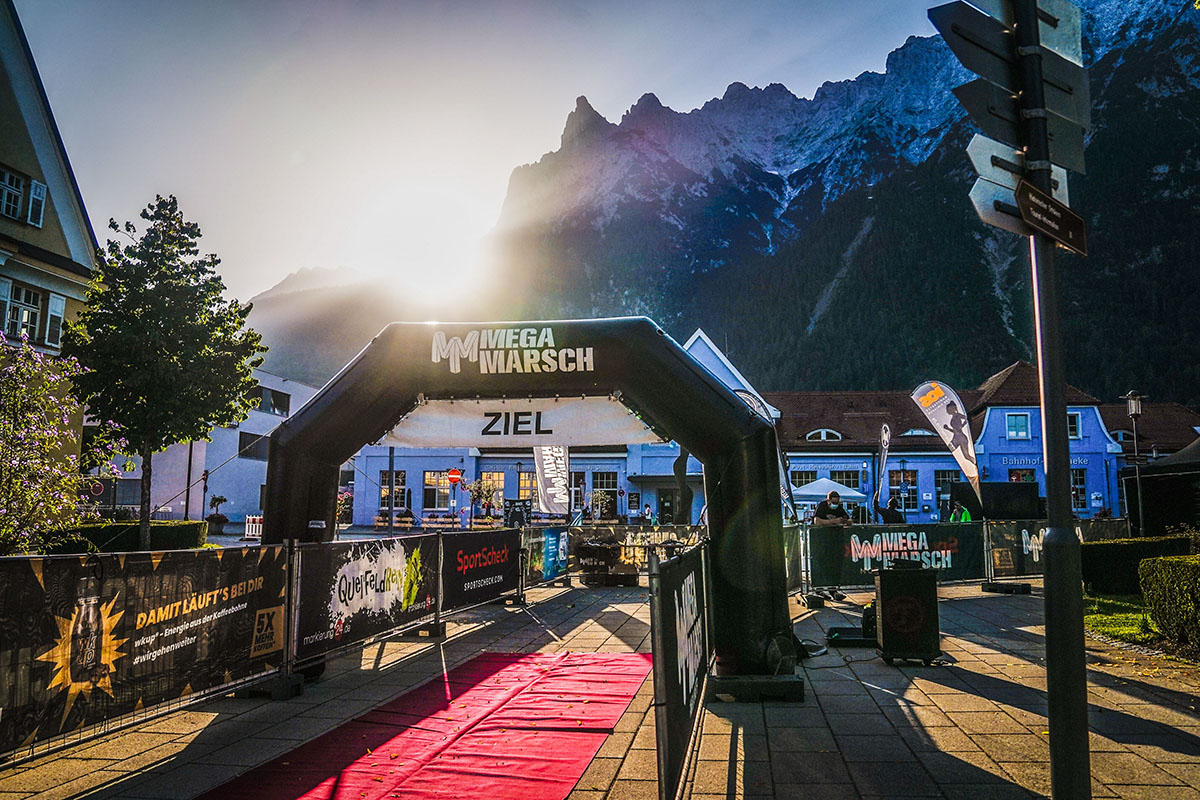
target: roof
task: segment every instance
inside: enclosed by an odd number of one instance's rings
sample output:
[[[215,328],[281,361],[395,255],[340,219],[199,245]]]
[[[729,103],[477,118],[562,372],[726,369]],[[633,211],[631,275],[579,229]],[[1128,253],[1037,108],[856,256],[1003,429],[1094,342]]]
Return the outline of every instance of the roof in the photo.
[[[984,381],[979,387],[977,404],[971,405],[966,399],[973,412],[988,406],[1027,406],[1040,404],[1040,393],[1037,369],[1030,363],[1023,361],[1018,361]],[[1097,405],[1101,402],[1096,398],[1068,384],[1065,387],[1065,400],[1068,405]]]
[[[1200,440],[1199,438],[1175,454],[1158,460],[1141,468],[1141,475],[1194,473],[1200,471]]]
[[[1200,434],[1197,430],[1200,425],[1200,414],[1180,404],[1171,402],[1152,402],[1142,401],[1142,414],[1138,420],[1138,449],[1143,454],[1151,454],[1156,450],[1161,453],[1173,453],[1181,450],[1197,440]],[[1127,414],[1127,404],[1122,402],[1100,404],[1099,410],[1105,426],[1110,432],[1121,430],[1132,432],[1133,425]],[[1133,442],[1132,437],[1121,443],[1126,453],[1133,454]]]

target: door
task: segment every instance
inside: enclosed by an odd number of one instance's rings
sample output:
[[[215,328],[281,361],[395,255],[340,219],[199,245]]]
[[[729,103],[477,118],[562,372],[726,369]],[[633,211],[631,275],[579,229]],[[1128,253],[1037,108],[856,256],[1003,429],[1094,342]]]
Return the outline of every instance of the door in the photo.
[[[674,520],[675,509],[677,502],[677,490],[673,489],[660,489],[658,492],[658,508],[657,513],[659,524],[672,524]]]

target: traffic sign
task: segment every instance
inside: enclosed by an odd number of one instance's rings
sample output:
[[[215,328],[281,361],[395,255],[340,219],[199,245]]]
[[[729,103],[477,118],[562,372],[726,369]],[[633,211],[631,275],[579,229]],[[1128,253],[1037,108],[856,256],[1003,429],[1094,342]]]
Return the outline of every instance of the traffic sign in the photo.
[[[1024,154],[1009,146],[976,133],[968,144],[967,153],[980,178],[1011,190],[1016,189],[1024,174]],[[1069,204],[1066,169],[1054,166],[1052,170],[1053,197],[1063,204]],[[1010,197],[1009,203],[1015,207],[1015,197]]]
[[[1001,22],[960,0],[929,9],[928,16],[951,49],[965,67],[990,82],[1014,94],[1020,89],[1020,77],[1017,69],[1018,53],[1012,31]],[[1046,109],[1084,127],[1090,127],[1090,94],[1086,69],[1042,47],[1041,56]]]
[[[462,478],[462,471],[456,468],[453,468],[447,471],[448,480],[452,484],[457,484]]]
[[[1083,218],[1076,214],[1067,206],[1039,190],[1023,179],[1016,190],[1017,205],[1022,218],[1029,226],[1053,239],[1069,249],[1083,256],[1087,256],[1086,230]]]
[[[1081,9],[1066,0],[1038,0],[1038,24],[1040,44],[1077,65],[1082,66],[1081,29]],[[1015,19],[1012,0],[968,0],[971,4],[1000,21],[1010,30],[1014,27]]]
[[[1019,209],[1015,206],[1015,198],[1013,190],[980,178],[975,183],[969,195],[970,200],[981,220],[986,223],[1022,236],[1030,236],[1034,231],[1022,220]]]
[[[1019,104],[1015,95],[983,79],[978,79],[952,89],[955,95],[985,136],[1019,148],[1024,143]],[[1083,128],[1048,110],[1046,117],[1051,162],[1080,173],[1085,173]]]

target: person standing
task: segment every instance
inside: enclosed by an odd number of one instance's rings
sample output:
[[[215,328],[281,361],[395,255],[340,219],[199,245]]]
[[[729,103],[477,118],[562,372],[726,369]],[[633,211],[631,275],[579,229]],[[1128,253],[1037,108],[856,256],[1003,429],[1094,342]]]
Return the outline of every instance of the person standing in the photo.
[[[899,495],[893,494],[888,499],[886,508],[881,508],[878,503],[874,503],[874,507],[876,512],[880,517],[883,524],[902,524],[906,522],[905,516],[900,509]]]
[[[973,520],[970,513],[959,501],[954,501],[949,520],[951,523],[960,522],[969,522]]]
[[[649,525],[655,525],[658,523],[655,519],[649,503],[645,503],[643,515],[644,517],[644,524]]]

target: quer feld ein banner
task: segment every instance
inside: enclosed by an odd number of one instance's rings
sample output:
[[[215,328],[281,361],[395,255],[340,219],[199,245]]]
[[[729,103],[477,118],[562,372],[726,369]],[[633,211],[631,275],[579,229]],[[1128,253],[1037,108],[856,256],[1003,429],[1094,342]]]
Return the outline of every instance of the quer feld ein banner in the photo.
[[[948,448],[979,497],[980,491],[978,469],[970,427],[963,403],[953,389],[943,383],[929,380],[915,389],[911,396]]]

